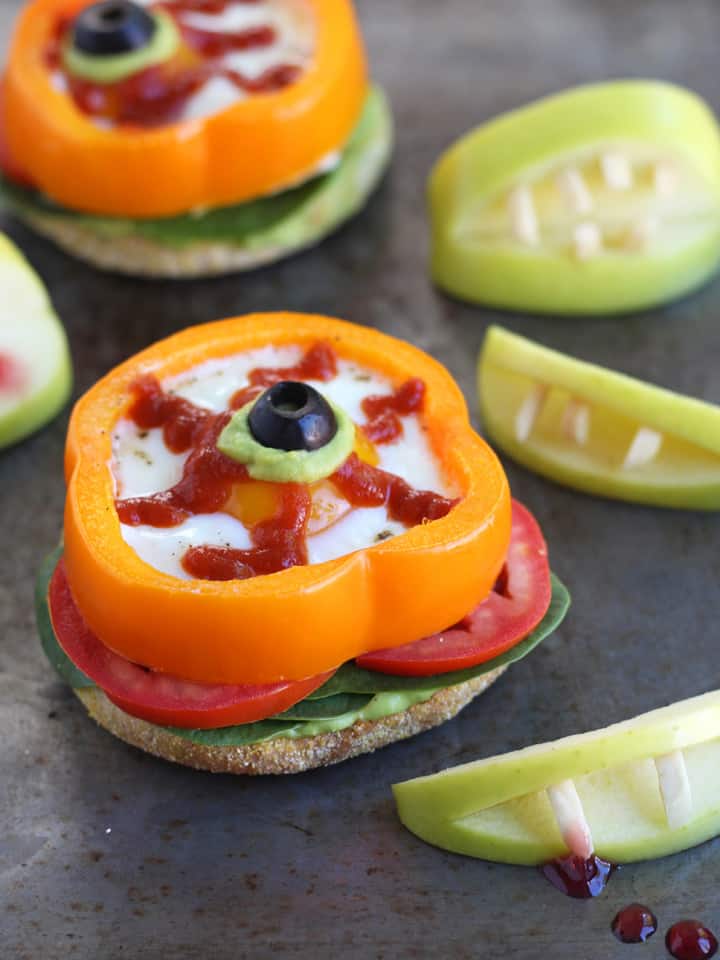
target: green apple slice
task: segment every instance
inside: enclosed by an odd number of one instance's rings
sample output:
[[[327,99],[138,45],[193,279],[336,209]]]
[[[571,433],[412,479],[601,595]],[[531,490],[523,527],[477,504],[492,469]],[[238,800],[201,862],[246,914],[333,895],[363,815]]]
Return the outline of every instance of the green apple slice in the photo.
[[[396,784],[393,789],[401,822],[412,832],[429,843],[448,850],[493,861],[532,865],[572,851],[583,854],[583,831],[587,832],[588,850],[616,863],[654,858],[687,849],[720,833],[720,691],[714,691],[603,729],[444,770],[439,773]]]
[[[46,291],[39,277],[8,238],[0,233],[0,284],[3,305],[0,309],[0,448],[11,444],[32,432],[54,417],[68,399],[72,383],[72,372],[69,352],[64,330],[53,309]]]
[[[492,120],[461,138],[440,158],[429,179],[429,197],[432,231],[431,273],[439,286],[464,299],[519,310],[573,314],[613,313],[641,308],[675,298],[698,286],[715,270],[720,259],[720,135],[714,115],[704,102],[687,90],[666,83],[643,81],[620,81],[580,87],[537,102]]]
[[[597,495],[668,507],[714,510],[720,509],[720,408],[564,355],[498,327],[489,328],[477,366],[480,404],[485,427],[495,443],[517,462],[560,483]]]

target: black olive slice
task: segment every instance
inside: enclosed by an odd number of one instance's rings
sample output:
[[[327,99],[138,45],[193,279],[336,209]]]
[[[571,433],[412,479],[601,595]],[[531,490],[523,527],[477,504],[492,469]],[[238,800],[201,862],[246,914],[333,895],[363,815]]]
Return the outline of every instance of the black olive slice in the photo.
[[[105,55],[127,53],[145,46],[151,41],[156,28],[156,22],[147,10],[129,0],[104,0],[82,10],[75,20],[73,28],[73,43],[78,50],[91,55]]]
[[[295,450],[315,450],[326,445],[336,434],[337,422],[333,411],[323,396],[311,386],[297,381],[282,381],[269,388],[258,398],[250,412],[247,422],[256,441],[264,446],[288,451]]]

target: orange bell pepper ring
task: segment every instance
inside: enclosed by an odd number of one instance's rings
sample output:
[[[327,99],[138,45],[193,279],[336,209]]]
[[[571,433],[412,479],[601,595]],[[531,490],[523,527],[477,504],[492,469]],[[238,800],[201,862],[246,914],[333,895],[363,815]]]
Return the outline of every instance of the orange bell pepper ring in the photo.
[[[325,157],[344,146],[358,120],[368,88],[364,50],[350,0],[306,0],[315,22],[315,42],[311,59],[297,80],[279,90],[251,95],[208,117],[149,128],[121,125],[105,130],[77,107],[70,95],[55,85],[45,55],[59,23],[89,6],[92,0],[32,0],[21,13],[14,33],[2,85],[4,136],[13,165],[56,202],[77,211],[135,218],[149,218],[176,215],[198,209],[236,204],[286,188],[310,175]]]
[[[462,394],[447,370],[417,348],[379,332],[334,319],[308,315],[281,313],[250,315],[190,328],[155,344],[113,370],[78,401],[71,418],[66,453],[65,563],[74,599],[88,625],[106,645],[129,660],[193,681],[264,684],[284,679],[300,679],[332,669],[365,652],[409,643],[458,621],[491,591],[506,556],[510,536],[511,511],[507,479],[494,453],[472,429]],[[294,566],[269,575],[222,581],[177,578],[148,565],[122,537],[111,466],[114,425],[130,411],[137,377],[150,373],[161,381],[212,359],[224,358],[263,346],[308,348],[319,342],[329,343],[336,355],[378,373],[396,385],[420,379],[426,388],[420,416],[432,453],[449,483],[460,493],[456,503],[441,518],[422,521],[399,535],[327,561]]]

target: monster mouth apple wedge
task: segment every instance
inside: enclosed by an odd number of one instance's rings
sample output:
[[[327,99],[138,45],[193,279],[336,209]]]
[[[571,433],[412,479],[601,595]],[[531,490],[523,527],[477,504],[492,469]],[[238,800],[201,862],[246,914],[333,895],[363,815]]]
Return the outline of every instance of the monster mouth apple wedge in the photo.
[[[38,583],[38,617],[43,645],[51,661],[102,725],[152,753],[206,769],[253,773],[291,772],[345,759],[444,722],[500,675],[507,665],[530,652],[562,619],[569,603],[566,591],[550,573],[544,538],[529,511],[512,500],[498,459],[470,426],[464,399],[447,371],[420,350],[377,332],[328,318],[291,314],[260,314],[192,328],[156,344],[112,371],[78,402],[70,422],[66,457],[67,493],[63,547],[45,564]]]
[[[715,271],[720,257],[720,140],[716,119],[708,106],[690,91],[662,82],[626,80],[579,87],[539,101],[488,122],[461,138],[442,155],[429,178],[429,198],[432,229],[432,275],[439,286],[462,299],[523,311],[566,314],[602,314],[636,310],[676,298],[700,285]]]
[[[562,484],[597,495],[674,508],[720,510],[720,409],[716,406],[562,354],[499,327],[492,327],[486,336],[478,366],[478,385],[483,419],[493,441],[517,461]]]

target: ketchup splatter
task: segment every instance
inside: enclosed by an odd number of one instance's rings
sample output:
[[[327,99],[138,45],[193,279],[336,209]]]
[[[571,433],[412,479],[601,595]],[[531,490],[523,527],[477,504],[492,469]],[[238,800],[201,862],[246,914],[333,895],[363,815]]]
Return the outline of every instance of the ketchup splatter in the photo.
[[[617,913],[612,922],[611,929],[616,938],[623,943],[638,943],[647,941],[657,930],[657,919],[648,907],[636,902],[630,904]]]
[[[277,34],[272,24],[258,25],[235,32],[225,32],[201,29],[177,20],[183,42],[174,56],[164,63],[151,66],[115,83],[97,83],[64,71],[62,49],[72,28],[72,18],[61,17],[56,22],[44,54],[45,63],[52,71],[62,71],[71,97],[80,110],[90,116],[115,123],[143,127],[151,127],[178,121],[185,103],[209,80],[220,76],[246,94],[270,93],[294,83],[303,71],[294,63],[278,63],[252,78],[225,66],[220,60],[226,53],[266,48],[276,42]],[[233,2],[258,3],[262,0],[178,0],[172,3],[159,2],[156,6],[175,18],[184,13],[219,14]]]
[[[0,352],[0,393],[7,393],[16,394],[22,392],[28,384],[28,373],[18,360],[11,354]]]
[[[718,947],[718,941],[712,932],[696,920],[684,920],[676,923],[669,929],[666,935],[666,946],[670,954],[677,960],[703,960],[716,954]]]
[[[174,453],[185,452],[195,444],[213,415],[179,396],[164,392],[155,376],[147,374],[135,380],[131,388],[135,398],[127,414],[135,424],[143,429],[162,427],[164,444]]]
[[[225,11],[231,4],[238,3],[243,3],[247,5],[263,3],[266,0],[174,0],[172,7],[176,12],[188,12],[210,14],[219,14]]]
[[[309,348],[299,362],[292,366],[281,368],[254,368],[248,375],[248,386],[241,388],[231,397],[230,406],[233,410],[239,409],[254,399],[267,388],[285,380],[314,380],[324,382],[331,380],[337,375],[337,357],[330,344],[320,341]]]
[[[176,526],[192,515],[220,511],[227,501],[234,484],[248,480],[247,468],[218,451],[216,444],[219,435],[231,416],[229,412],[207,416],[203,410],[199,412],[205,415],[195,433],[195,447],[185,463],[181,480],[168,490],[148,496],[116,500],[116,508],[121,522],[131,526],[147,524],[157,527],[167,527]],[[165,428],[174,421],[168,419]],[[187,411],[183,409],[183,416],[187,416]]]
[[[212,580],[246,579],[253,576],[273,573],[290,567],[307,564],[306,529],[312,506],[309,488],[294,484],[283,485],[279,509],[272,518],[258,522],[249,530],[254,549],[244,550],[227,547],[203,546],[188,548],[182,560],[183,568],[194,578]]]
[[[182,35],[189,47],[205,58],[219,58],[230,52],[266,47],[271,45],[277,40],[277,34],[274,28],[270,26],[259,26],[246,29],[237,33],[225,33],[203,30],[185,24],[181,24]]]
[[[556,858],[541,866],[541,872],[552,885],[569,897],[580,899],[586,899],[595,897],[602,893],[612,873],[616,869],[615,865],[594,855],[585,860],[575,854],[562,858]]]
[[[365,397],[362,403],[362,409],[368,419],[362,428],[367,437],[376,444],[390,443],[402,435],[403,429],[399,415],[408,415],[422,409],[425,393],[425,385],[422,380],[415,378],[405,382],[391,395]]]
[[[345,462],[330,478],[331,482],[354,507],[366,507],[386,505],[391,518],[410,526],[444,517],[456,502],[430,491],[417,491],[400,477],[365,463],[353,452]]]

